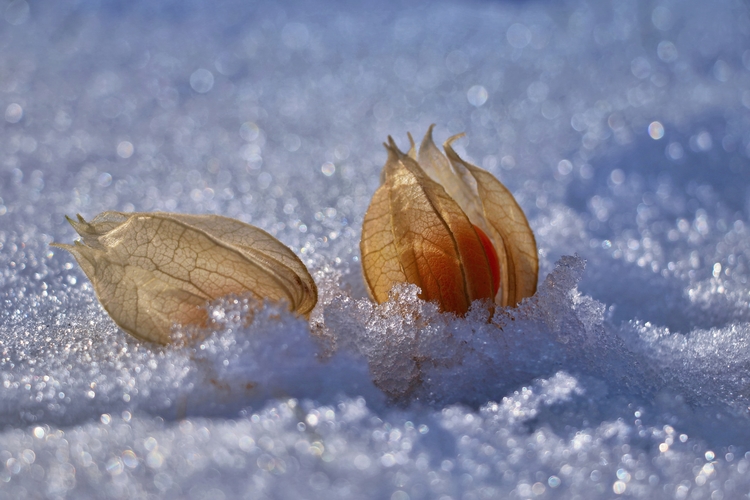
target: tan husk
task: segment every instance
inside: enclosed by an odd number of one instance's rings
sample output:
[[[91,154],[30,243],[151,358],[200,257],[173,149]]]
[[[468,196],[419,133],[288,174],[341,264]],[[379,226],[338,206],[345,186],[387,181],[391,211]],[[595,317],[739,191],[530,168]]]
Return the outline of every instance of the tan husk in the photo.
[[[400,152],[391,138],[386,146],[389,154],[381,176],[382,184],[376,192],[365,216],[361,245],[363,270],[370,294],[379,304],[387,300],[389,291],[396,282],[414,283],[422,289],[422,299],[437,301],[443,310],[464,314],[474,299],[489,299],[502,306],[514,306],[524,298],[533,295],[536,289],[538,266],[535,239],[523,212],[509,191],[492,174],[461,159],[450,146],[460,135],[452,137],[444,144],[445,156],[433,143],[431,125],[417,153],[413,144],[407,155]],[[482,231],[488,236],[497,256],[500,280],[499,289],[493,294],[491,269],[493,257],[481,243]]]
[[[313,280],[303,263],[291,250],[265,231],[233,219],[216,215],[192,215],[156,212],[152,213],[123,213],[110,211],[98,215],[89,224],[79,215],[77,220],[67,219],[82,238],[73,245],[51,244],[72,253],[92,283],[95,293],[105,309],[121,328],[139,339],[165,344],[172,342],[172,329],[175,324],[205,326],[207,322],[207,302],[226,295],[250,292],[258,299],[285,300],[292,311],[307,317],[317,302],[317,290]]]

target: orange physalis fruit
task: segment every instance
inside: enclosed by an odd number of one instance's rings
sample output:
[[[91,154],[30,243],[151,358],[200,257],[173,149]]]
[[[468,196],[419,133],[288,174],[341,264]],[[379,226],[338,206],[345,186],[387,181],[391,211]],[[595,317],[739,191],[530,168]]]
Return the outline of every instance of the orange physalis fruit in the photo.
[[[488,236],[477,226],[473,226],[482,244],[489,263],[492,277],[492,283],[493,297],[496,295],[499,289],[500,279],[500,273],[499,260],[494,246]]]
[[[307,317],[317,302],[317,288],[306,267],[292,251],[273,236],[258,228],[237,220],[217,215],[192,215],[160,212],[148,213],[124,213],[111,211],[102,213],[89,222],[78,216],[78,220],[67,219],[82,238],[73,245],[51,244],[72,253],[90,280],[98,299],[117,325],[139,339],[166,344],[172,341],[171,331],[174,324],[206,326],[208,302],[226,295],[250,292],[258,299],[285,300],[292,311]]]
[[[412,146],[407,154],[401,152],[390,137],[387,145],[388,158],[381,174],[382,183],[374,195],[364,219],[361,243],[363,272],[371,296],[379,303],[387,301],[390,289],[397,283],[412,283],[421,288],[421,299],[438,302],[441,310],[464,315],[474,300],[488,299],[501,306],[514,306],[523,299],[534,294],[537,282],[538,263],[535,239],[524,214],[511,194],[492,174],[463,160],[456,154],[450,144],[462,135],[449,138],[444,145],[445,155],[432,142],[432,125],[428,130],[417,153],[410,135]]]

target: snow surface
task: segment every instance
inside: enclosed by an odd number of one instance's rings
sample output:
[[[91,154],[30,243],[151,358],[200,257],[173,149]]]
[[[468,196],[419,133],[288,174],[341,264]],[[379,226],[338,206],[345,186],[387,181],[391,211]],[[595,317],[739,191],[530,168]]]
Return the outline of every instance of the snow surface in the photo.
[[[0,4],[0,373],[0,498],[373,498],[389,500],[515,498],[747,498],[750,488],[750,6],[739,0],[582,1],[457,1],[401,3],[188,1],[6,1]],[[488,321],[487,308],[476,303],[466,319],[440,314],[410,286],[396,287],[391,302],[375,306],[366,297],[358,257],[361,222],[386,156],[380,143],[390,134],[405,147],[407,130],[419,137],[434,122],[438,141],[465,130],[458,153],[493,172],[515,193],[537,236],[541,268],[538,294]],[[308,323],[285,312],[283,307],[232,296],[211,305],[211,334],[199,345],[166,349],[140,343],[118,329],[101,308],[86,277],[68,254],[47,245],[75,238],[63,215],[93,216],[104,210],[217,213],[245,220],[276,235],[302,257],[319,283],[321,300]]]

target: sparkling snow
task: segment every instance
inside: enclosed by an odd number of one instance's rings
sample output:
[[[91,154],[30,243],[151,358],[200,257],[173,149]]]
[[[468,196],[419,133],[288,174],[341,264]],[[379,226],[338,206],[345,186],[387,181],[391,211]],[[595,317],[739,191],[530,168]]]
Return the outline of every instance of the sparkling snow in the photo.
[[[750,492],[750,6],[739,0],[550,1],[339,2],[145,1],[126,2],[5,0],[0,12],[0,498],[188,498],[373,498],[390,500],[516,498],[744,498]],[[407,131],[420,137],[432,122],[437,142],[465,130],[457,152],[497,175],[515,194],[535,231],[541,259],[538,294],[494,317],[478,302],[464,319],[441,314],[409,285],[394,287],[391,301],[378,306],[368,300],[358,259],[362,219],[386,156],[381,144],[390,133],[405,148]],[[71,256],[48,245],[75,239],[64,215],[93,216],[105,210],[217,213],[258,225],[289,245],[309,266],[320,288],[320,302],[308,322],[248,297],[227,297],[210,305],[211,327],[201,343],[167,348],[140,343],[117,328],[96,300],[92,287]]]

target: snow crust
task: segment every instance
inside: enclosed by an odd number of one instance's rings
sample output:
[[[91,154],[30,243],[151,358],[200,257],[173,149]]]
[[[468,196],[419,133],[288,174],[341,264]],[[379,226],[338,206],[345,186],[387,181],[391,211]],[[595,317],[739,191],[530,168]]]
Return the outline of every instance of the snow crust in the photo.
[[[750,494],[750,42],[750,9],[740,1],[456,2],[354,5],[334,2],[13,2],[0,5],[0,444],[0,498],[380,498],[389,500],[503,498],[742,498]],[[403,147],[407,131],[420,135],[434,122],[438,141],[465,130],[457,152],[498,176],[514,193],[536,232],[541,268],[538,292],[517,308],[492,312],[487,304],[475,303],[465,319],[440,313],[409,285],[394,287],[391,301],[378,306],[367,299],[359,262],[359,229],[386,155],[380,144],[390,133]],[[98,303],[89,282],[70,256],[47,245],[75,237],[63,215],[93,216],[104,210],[218,213],[256,224],[289,245],[310,266],[321,293],[309,322],[249,297],[227,297],[210,305],[211,326],[197,343],[165,348],[140,343],[117,328]]]

